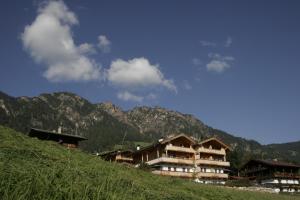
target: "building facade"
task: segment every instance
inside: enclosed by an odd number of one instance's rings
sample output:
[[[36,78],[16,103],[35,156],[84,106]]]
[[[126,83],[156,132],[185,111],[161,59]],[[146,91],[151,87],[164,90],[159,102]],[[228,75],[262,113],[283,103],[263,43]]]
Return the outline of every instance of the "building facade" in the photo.
[[[196,163],[196,167],[197,177],[196,181],[203,183],[210,183],[225,184],[225,182],[228,178],[227,168],[230,168],[230,163],[226,159],[226,155],[230,148],[225,144],[219,140],[215,138],[211,138],[206,140],[202,141],[195,145],[196,155],[195,159]]]
[[[241,171],[242,175],[246,177],[256,183],[264,187],[272,188],[278,192],[300,192],[300,173],[299,175],[300,166],[295,164],[288,163],[271,160],[251,160],[242,167]]]
[[[226,154],[229,150],[229,147],[216,138],[212,138],[199,142],[196,141],[192,138],[183,134],[178,135],[159,140],[157,143],[140,149],[133,153],[133,160],[134,164],[138,165],[141,163],[147,163],[152,169],[152,173],[165,176],[171,176],[192,179],[199,183],[220,184],[224,184],[228,177],[226,169],[231,165],[226,159]]]

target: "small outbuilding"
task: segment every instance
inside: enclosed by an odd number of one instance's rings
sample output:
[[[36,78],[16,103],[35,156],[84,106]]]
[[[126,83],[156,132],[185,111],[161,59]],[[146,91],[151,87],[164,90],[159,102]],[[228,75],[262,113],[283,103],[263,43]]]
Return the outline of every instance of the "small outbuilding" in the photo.
[[[88,139],[84,137],[70,134],[61,133],[60,129],[60,127],[58,132],[51,131],[34,128],[31,128],[30,132],[27,134],[31,137],[35,137],[41,140],[47,140],[54,141],[65,146],[69,148],[77,148],[80,141],[83,141]]]

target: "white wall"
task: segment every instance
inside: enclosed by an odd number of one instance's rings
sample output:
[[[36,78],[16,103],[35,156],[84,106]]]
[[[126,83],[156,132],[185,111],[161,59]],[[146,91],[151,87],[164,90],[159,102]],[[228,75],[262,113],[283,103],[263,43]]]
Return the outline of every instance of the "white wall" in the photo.
[[[224,171],[224,170],[220,168],[205,167],[199,167],[197,168],[200,172],[213,173],[222,173],[223,175]]]
[[[170,169],[170,171],[185,172],[192,172],[194,171],[192,167],[184,166],[167,165],[162,165],[161,168],[161,170],[165,171],[169,171],[169,167]]]

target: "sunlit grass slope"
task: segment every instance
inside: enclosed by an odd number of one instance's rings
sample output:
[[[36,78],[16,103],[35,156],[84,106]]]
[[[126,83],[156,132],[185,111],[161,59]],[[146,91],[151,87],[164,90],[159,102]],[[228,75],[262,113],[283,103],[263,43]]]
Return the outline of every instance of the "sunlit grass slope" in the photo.
[[[153,199],[202,199],[200,200],[217,199],[228,200],[232,199],[275,200],[296,199],[297,197],[281,195],[238,191],[219,187],[201,185],[191,182],[183,180],[156,176],[146,172],[128,167],[105,162],[96,157],[77,150],[69,150],[52,142],[42,141],[28,137],[11,129],[0,126],[0,199],[5,200],[9,199],[14,200],[28,199],[32,200],[37,199],[45,200],[64,199],[77,199],[81,200],[88,199]]]

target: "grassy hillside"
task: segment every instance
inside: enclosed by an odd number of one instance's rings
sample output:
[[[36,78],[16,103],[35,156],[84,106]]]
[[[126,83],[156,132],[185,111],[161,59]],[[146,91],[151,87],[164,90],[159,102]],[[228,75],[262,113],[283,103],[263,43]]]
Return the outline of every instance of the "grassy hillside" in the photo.
[[[9,199],[13,200],[30,199],[78,199],[82,200],[87,199],[169,199],[199,199],[203,200],[216,199],[222,199],[226,200],[237,199],[283,200],[288,199],[297,199],[297,197],[290,196],[239,191],[218,187],[201,185],[187,181],[165,177],[159,177],[143,171],[120,165],[105,162],[96,157],[89,155],[78,150],[69,150],[52,142],[40,141],[16,132],[11,129],[0,126],[0,199],[5,200]]]

